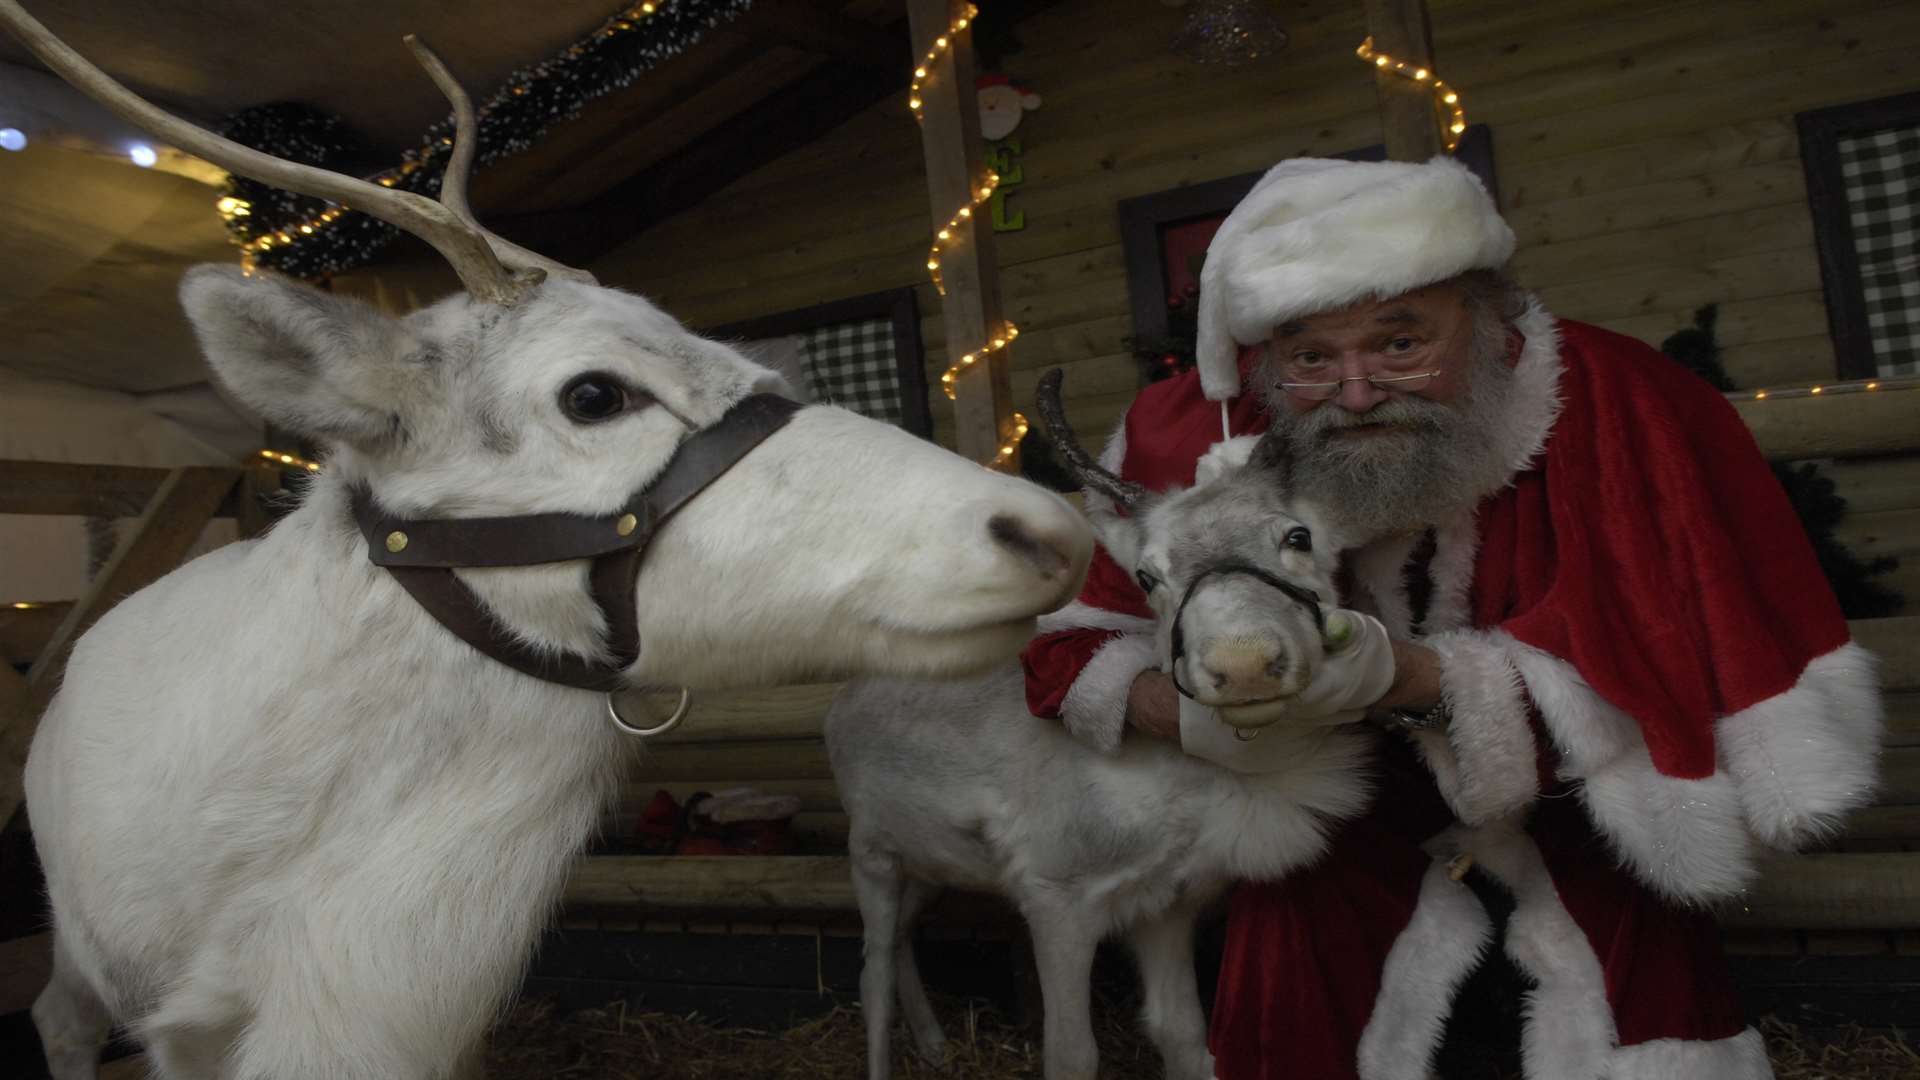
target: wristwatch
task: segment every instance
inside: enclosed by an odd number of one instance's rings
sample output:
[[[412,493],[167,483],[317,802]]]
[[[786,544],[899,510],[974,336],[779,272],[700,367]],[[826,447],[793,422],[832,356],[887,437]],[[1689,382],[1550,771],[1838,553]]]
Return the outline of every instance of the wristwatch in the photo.
[[[1438,703],[1426,709],[1398,707],[1388,710],[1388,715],[1396,726],[1411,730],[1431,730],[1445,727],[1452,720],[1452,710],[1449,702],[1443,697]]]

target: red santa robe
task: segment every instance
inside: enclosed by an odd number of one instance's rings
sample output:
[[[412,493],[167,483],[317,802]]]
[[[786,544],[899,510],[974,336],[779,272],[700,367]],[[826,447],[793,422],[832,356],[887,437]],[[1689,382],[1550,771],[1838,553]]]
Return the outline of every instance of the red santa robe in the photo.
[[[1374,809],[1338,830],[1318,866],[1280,882],[1244,884],[1234,896],[1211,1037],[1221,1080],[1426,1078],[1455,992],[1489,947],[1502,947],[1535,983],[1522,1040],[1528,1077],[1744,1079],[1771,1076],[1760,1036],[1743,1022],[1705,905],[1739,898],[1763,849],[1791,849],[1832,831],[1874,788],[1881,717],[1873,657],[1854,644],[1802,530],[1746,428],[1720,394],[1641,342],[1533,310],[1517,321],[1516,398],[1504,437],[1511,482],[1420,537],[1389,539],[1347,554],[1347,604],[1375,613],[1397,637],[1417,639],[1438,652],[1453,719],[1446,730],[1409,735],[1419,758],[1383,743]],[[1100,552],[1082,594],[1024,652],[1030,708],[1102,748],[1119,743],[1132,679],[1155,662],[1152,647],[1121,617],[1151,615],[1129,572]],[[1190,374],[1143,390],[1102,462],[1152,490],[1192,483],[1195,461],[1221,434],[1221,411]],[[1446,861],[1464,852],[1515,896],[1503,943],[1472,890],[1447,875]],[[1228,403],[1233,434],[1262,431],[1266,419],[1254,394]]]

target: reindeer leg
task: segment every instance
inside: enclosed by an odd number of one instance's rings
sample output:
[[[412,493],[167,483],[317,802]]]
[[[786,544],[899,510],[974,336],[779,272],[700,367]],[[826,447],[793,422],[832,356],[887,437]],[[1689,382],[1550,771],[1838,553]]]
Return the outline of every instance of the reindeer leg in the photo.
[[[54,1080],[94,1080],[98,1073],[99,1054],[109,1032],[110,1020],[105,1004],[70,958],[60,932],[53,935],[53,967],[50,982],[32,1005],[31,1015],[46,1055],[49,1073]]]
[[[899,1000],[919,1055],[930,1064],[939,1065],[945,1059],[945,1036],[933,1010],[918,972],[912,937],[912,928],[918,915],[928,901],[938,894],[939,888],[928,883],[909,878],[903,891],[899,910],[895,957]]]
[[[1041,984],[1044,1020],[1044,1080],[1095,1080],[1098,1066],[1098,1052],[1091,1025],[1089,984],[1093,959],[1102,928],[1090,925],[1089,912],[1064,905],[1029,908],[1024,912],[1031,932]]]
[[[889,855],[866,853],[853,857],[853,880],[864,929],[861,999],[867,1034],[868,1080],[889,1080],[891,1063],[890,1037],[895,997],[896,947],[902,938],[901,902],[905,884],[897,860]],[[910,942],[905,954],[911,956]]]
[[[1159,917],[1137,924],[1128,933],[1138,961],[1143,985],[1143,1025],[1162,1055],[1167,1080],[1214,1080],[1213,1062],[1206,1046],[1206,1026],[1199,1002],[1192,943],[1195,912],[1191,908],[1177,907]]]

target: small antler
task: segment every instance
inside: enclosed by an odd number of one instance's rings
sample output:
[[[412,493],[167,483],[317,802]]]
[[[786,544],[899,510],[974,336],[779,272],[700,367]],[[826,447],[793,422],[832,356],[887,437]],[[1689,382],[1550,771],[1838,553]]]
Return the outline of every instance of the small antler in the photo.
[[[453,107],[456,126],[455,144],[442,179],[440,204],[451,210],[472,229],[482,234],[500,261],[511,269],[545,274],[590,284],[597,283],[589,272],[561,264],[504,239],[482,226],[471,210],[467,197],[468,180],[478,147],[477,114],[470,96],[437,54],[415,34],[407,34],[403,40],[420,64]]]
[[[455,148],[458,176],[451,164],[442,187],[453,186],[457,206],[319,168],[281,159],[228,140],[172,115],[144,100],[59,40],[14,0],[0,0],[0,21],[55,73],[123,119],[167,142],[228,170],[278,187],[353,207],[423,239],[447,259],[471,295],[484,302],[511,305],[523,299],[543,274],[516,277],[511,268],[540,271],[591,281],[590,277],[495,237],[474,222],[465,204],[465,180],[474,152],[474,119],[470,100],[462,120],[460,102],[455,100],[458,141]],[[444,90],[457,84],[436,57],[428,70]]]
[[[1146,496],[1146,489],[1139,484],[1122,479],[1104,468],[1083,449],[1065,417],[1061,394],[1064,375],[1063,369],[1054,368],[1043,375],[1036,388],[1036,404],[1043,423],[1061,453],[1067,468],[1084,487],[1108,496],[1125,507],[1131,507]]]

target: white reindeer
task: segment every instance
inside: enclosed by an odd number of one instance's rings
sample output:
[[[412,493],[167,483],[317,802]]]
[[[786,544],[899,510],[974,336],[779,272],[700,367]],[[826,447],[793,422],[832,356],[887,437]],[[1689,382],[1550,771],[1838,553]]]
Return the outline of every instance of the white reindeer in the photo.
[[[975,680],[941,685],[889,679],[860,679],[843,690],[825,720],[832,767],[850,818],[849,848],[866,949],[860,990],[867,1024],[870,1080],[889,1076],[889,1037],[896,994],[920,1053],[938,1061],[945,1044],[915,967],[910,934],[915,916],[942,885],[1004,894],[1029,923],[1043,993],[1045,1076],[1050,1080],[1094,1077],[1098,1057],[1090,1023],[1088,978],[1096,944],[1111,932],[1125,932],[1138,956],[1144,985],[1144,1023],[1174,1080],[1212,1078],[1191,950],[1194,919],[1234,879],[1273,879],[1319,855],[1328,824],[1364,806],[1367,738],[1350,727],[1267,727],[1256,736],[1262,772],[1238,772],[1190,755],[1169,742],[1131,737],[1106,754],[1026,711],[1021,668],[1012,663]],[[1191,488],[1151,495],[1090,462],[1059,419],[1057,370],[1041,384],[1041,410],[1088,495],[1089,512],[1101,544],[1148,589],[1160,663],[1203,706],[1243,704],[1298,693],[1326,652],[1318,607],[1301,590],[1331,599],[1337,542],[1313,508],[1289,503],[1280,441],[1247,437],[1222,444],[1201,463],[1201,481]],[[1196,742],[1236,738],[1201,708],[1183,721],[1183,738]]]
[[[775,378],[726,347],[695,337],[652,305],[503,243],[473,224],[461,192],[466,164],[450,168],[444,205],[247,152],[153,109],[63,47],[10,0],[0,0],[0,18],[58,72],[179,147],[277,184],[345,202],[420,232],[451,257],[470,291],[403,319],[268,276],[204,266],[187,275],[181,298],[218,378],[272,422],[324,441],[330,454],[301,506],[264,537],[199,558],[119,605],[80,641],[30,751],[25,790],[53,906],[55,969],[32,1013],[58,1080],[91,1078],[110,1021],[129,1025],[162,1078],[426,1080],[463,1073],[513,989],[573,859],[616,783],[624,748],[601,694],[531,677],[491,657],[504,649],[536,664],[572,659],[612,685],[701,687],[821,679],[874,670],[929,677],[977,671],[1010,655],[1079,585],[1093,543],[1082,520],[1059,498],[841,409],[802,408],[662,527],[616,515],[704,439]],[[355,500],[433,532],[487,518],[552,513],[534,523],[653,538],[641,562],[636,554],[430,573],[469,596],[498,641],[486,655],[423,610],[356,529]],[[602,566],[625,573],[623,611],[599,601]],[[620,656],[608,641],[637,618],[638,658]],[[461,147],[471,147],[472,109],[454,88]],[[397,528],[371,547],[383,559],[410,549]]]

